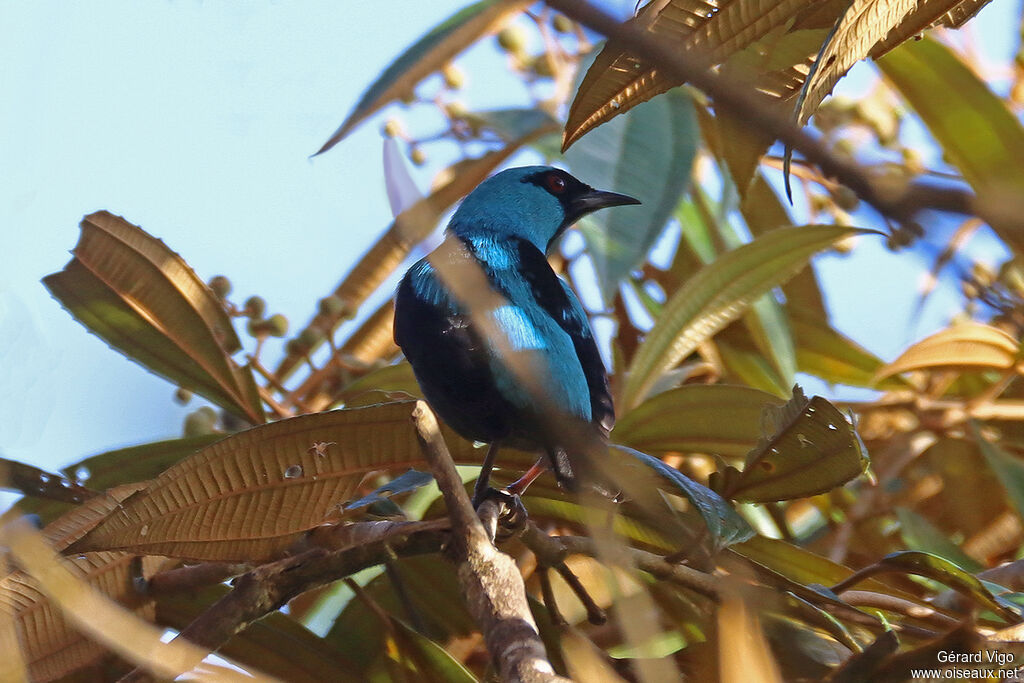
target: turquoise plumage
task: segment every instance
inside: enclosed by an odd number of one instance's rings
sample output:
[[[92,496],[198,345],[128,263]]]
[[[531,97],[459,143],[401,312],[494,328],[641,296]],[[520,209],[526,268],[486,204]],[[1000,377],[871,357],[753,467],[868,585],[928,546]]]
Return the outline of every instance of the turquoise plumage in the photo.
[[[544,255],[560,234],[583,215],[605,207],[639,202],[625,195],[594,190],[562,170],[537,166],[506,170],[485,181],[466,197],[449,222],[444,245],[409,269],[398,288],[395,307],[395,339],[412,366],[425,397],[441,418],[466,438],[493,444],[477,487],[480,498],[499,444],[541,451],[562,485],[573,489],[577,483],[566,453],[572,448],[552,425],[564,424],[565,419],[589,425],[604,438],[615,420],[604,368],[585,311],[573,291],[551,269]],[[513,492],[519,493],[541,469],[537,466]],[[459,277],[468,290],[457,295]]]

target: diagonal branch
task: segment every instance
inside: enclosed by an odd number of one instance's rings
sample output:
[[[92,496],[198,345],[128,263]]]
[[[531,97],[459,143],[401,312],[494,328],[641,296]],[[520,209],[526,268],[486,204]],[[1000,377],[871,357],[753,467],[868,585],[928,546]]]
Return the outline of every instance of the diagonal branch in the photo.
[[[629,24],[625,24],[584,0],[545,0],[545,4],[592,30],[618,42],[625,49],[648,62],[656,65],[680,83],[689,83],[709,95],[716,106],[737,116],[751,128],[769,133],[788,146],[801,152],[807,161],[818,166],[826,177],[834,178],[852,190],[881,214],[901,223],[911,225],[914,215],[923,209],[934,209],[984,217],[992,209],[979,202],[974,194],[963,190],[916,183],[910,183],[902,187],[874,182],[860,166],[835,156],[818,140],[799,127],[791,118],[772,109],[768,98],[732,80],[719,76],[697,55],[683,53],[651,34]]]
[[[446,504],[452,526],[450,550],[456,563],[459,580],[465,594],[468,608],[483,633],[487,647],[503,681],[529,683],[535,681],[555,682],[567,680],[556,675],[546,657],[546,653],[528,604],[521,574],[513,559],[495,548],[471,503],[438,428],[436,418],[425,402],[419,401],[412,415],[418,436]]]
[[[233,590],[211,606],[177,636],[212,650],[218,649],[232,637],[257,620],[276,610],[299,594],[350,575],[363,569],[384,563],[396,553],[405,556],[438,552],[449,534],[436,522],[412,522],[408,523],[393,523],[395,531],[376,541],[333,550],[317,547],[297,555],[263,565],[237,579]],[[137,669],[123,678],[121,682],[150,680],[147,673]]]

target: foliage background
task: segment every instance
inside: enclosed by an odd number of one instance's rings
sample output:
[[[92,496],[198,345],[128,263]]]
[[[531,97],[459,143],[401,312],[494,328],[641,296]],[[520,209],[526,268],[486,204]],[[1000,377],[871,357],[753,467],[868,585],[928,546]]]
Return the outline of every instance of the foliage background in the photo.
[[[379,16],[363,24],[353,15],[332,35],[321,20],[315,31],[275,6],[218,16],[234,31],[212,29],[202,7],[190,6],[110,21],[76,42],[36,40],[73,15],[23,17],[16,49],[39,50],[51,61],[22,61],[15,80],[26,92],[26,110],[42,113],[6,128],[20,154],[11,156],[24,179],[11,190],[14,230],[6,232],[13,284],[0,292],[4,315],[0,329],[10,349],[2,380],[17,398],[8,423],[19,430],[1,434],[9,456],[51,467],[112,446],[171,435],[180,428],[182,411],[169,405],[167,385],[122,362],[60,314],[35,283],[38,277],[59,267],[42,254],[59,253],[70,244],[79,215],[94,208],[110,208],[166,239],[204,278],[221,271],[234,278],[236,302],[253,293],[267,295],[272,312],[285,312],[298,325],[308,318],[310,301],[324,294],[389,221],[380,187],[377,137],[370,125],[325,157],[310,162],[295,150],[313,150],[359,91],[398,48],[371,65],[359,50],[336,57],[347,81],[310,66],[291,70],[289,60],[329,54],[359,27],[365,37]],[[919,320],[912,313],[919,277],[957,224],[934,221],[918,254],[891,256],[867,239],[853,258],[830,255],[817,261],[840,328],[888,360],[909,342],[944,324],[961,305],[954,276],[946,280]],[[837,534],[836,557],[859,567],[904,544],[964,559],[958,549],[908,509],[893,510],[894,519],[872,519],[845,491],[790,507],[814,518],[816,504],[826,519],[819,530]],[[1019,5],[997,2],[954,43],[1016,105],[1020,72],[1007,66],[1018,45],[990,39],[984,20],[1004,27],[1019,25]],[[475,83],[465,97],[473,109],[506,104],[503,57],[487,42],[459,63]],[[975,257],[992,266],[1005,254],[997,242],[983,235],[957,256],[951,275],[967,274]],[[128,545],[103,545],[117,536],[116,521],[92,536],[92,548],[145,548],[148,526],[127,534]],[[1009,455],[982,453],[1009,489],[1010,504],[1020,505],[1013,482],[1019,466]],[[918,126],[910,122],[899,138],[933,166],[941,161]],[[433,146],[419,177],[422,186],[460,150]],[[380,26],[398,47],[407,44],[444,12],[434,5],[406,36]],[[840,517],[847,512],[865,527],[864,545],[842,543]],[[863,67],[842,88],[858,95],[874,90],[870,67]],[[833,218],[861,225],[878,225],[871,213],[851,210],[852,216],[833,211]],[[836,398],[865,394],[830,388],[800,378],[810,391]],[[406,118],[411,129],[430,130],[432,113],[420,111]],[[97,362],[62,352],[79,344],[101,357]],[[82,120],[103,122],[105,134],[83,131],[78,113],[88,111]],[[303,467],[279,462],[284,479],[303,477]],[[716,613],[723,633],[730,632],[728,604]],[[882,461],[901,455],[900,442],[895,439]],[[815,440],[798,433],[795,453]],[[884,439],[885,426],[871,425],[876,442]],[[1000,619],[1014,612],[987,602]],[[45,138],[50,145],[32,155],[33,142]],[[976,586],[969,592],[982,602],[991,598]],[[1000,346],[1000,364],[1017,353]],[[92,443],[77,421],[87,424],[98,443]],[[1011,557],[1013,547],[1000,546],[996,556]],[[321,463],[315,448],[307,451],[309,463]],[[697,169],[702,182],[714,184],[706,169]],[[192,50],[197,35],[209,50]],[[93,53],[91,40],[112,50]],[[958,422],[944,437],[961,436]],[[73,190],[49,179],[57,173]],[[194,121],[174,114],[184,111],[198,115]],[[955,386],[970,394],[979,384]],[[797,223],[808,209],[798,202]]]
[[[196,2],[150,3],[105,0],[80,7],[54,3],[2,3],[0,18],[10,37],[0,44],[5,96],[0,103],[0,135],[5,181],[0,186],[0,378],[6,420],[0,422],[0,450],[6,457],[54,468],[107,449],[177,435],[188,409],[170,402],[170,386],[109,349],[55,305],[38,280],[62,266],[82,214],[108,206],[165,239],[204,277],[229,273],[238,299],[257,292],[296,326],[308,319],[311,298],[324,295],[390,221],[380,162],[380,119],[360,127],[334,153],[308,159],[375,75],[432,24],[465,5],[461,0],[404,1],[383,17],[376,2],[349,2],[342,21],[333,2],[227,5]],[[908,342],[943,325],[958,303],[958,287],[946,280],[915,329],[907,324],[914,297],[888,294],[914,291],[928,258],[891,254],[870,240],[849,257],[822,256],[817,262],[825,291],[839,304],[832,306],[835,326],[883,358],[892,359]],[[998,91],[1009,87],[1008,63],[1017,49],[1020,2],[995,0],[966,27],[963,35]],[[469,103],[474,109],[509,105],[504,57],[489,39],[458,60],[470,77]],[[861,63],[839,85],[837,93],[862,93],[873,79],[873,66]],[[415,176],[422,188],[456,151],[441,144]],[[632,8],[631,1],[602,5],[624,17]],[[436,122],[422,112],[412,123],[428,127]],[[910,124],[911,143],[921,143],[920,131]],[[993,253],[990,241],[978,251]]]

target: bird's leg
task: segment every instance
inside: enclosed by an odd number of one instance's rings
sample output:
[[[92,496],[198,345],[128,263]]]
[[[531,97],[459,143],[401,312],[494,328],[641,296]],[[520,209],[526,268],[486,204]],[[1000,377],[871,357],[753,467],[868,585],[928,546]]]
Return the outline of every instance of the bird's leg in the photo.
[[[509,493],[513,495],[521,496],[535,479],[548,469],[547,464],[548,461],[547,456],[541,456],[535,464],[518,480],[507,486],[505,490]]]
[[[493,469],[494,462],[500,445],[496,441],[490,443],[482,465],[481,470],[475,485],[472,503],[474,508],[479,506],[488,496],[489,482],[490,475]]]

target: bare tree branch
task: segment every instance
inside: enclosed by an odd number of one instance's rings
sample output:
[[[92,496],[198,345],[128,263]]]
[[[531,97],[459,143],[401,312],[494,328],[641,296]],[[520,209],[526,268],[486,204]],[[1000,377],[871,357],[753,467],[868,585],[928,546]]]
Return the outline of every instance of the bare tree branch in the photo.
[[[316,548],[296,556],[263,565],[237,579],[233,590],[211,606],[177,636],[215,651],[248,625],[274,611],[299,594],[334,581],[366,568],[384,563],[394,554],[396,546],[404,556],[438,552],[449,535],[438,528],[435,522],[406,523],[408,534],[395,533],[382,540],[332,551]],[[145,672],[137,669],[122,678],[122,682],[150,680]]]
[[[495,547],[472,505],[441,435],[434,415],[425,402],[419,401],[414,411],[413,418],[420,441],[445,501],[452,524],[450,551],[456,563],[460,583],[466,595],[466,602],[470,612],[481,629],[488,649],[503,681],[528,683],[537,682],[568,681],[556,675],[548,660],[536,625],[530,611],[521,574],[513,559]]]

